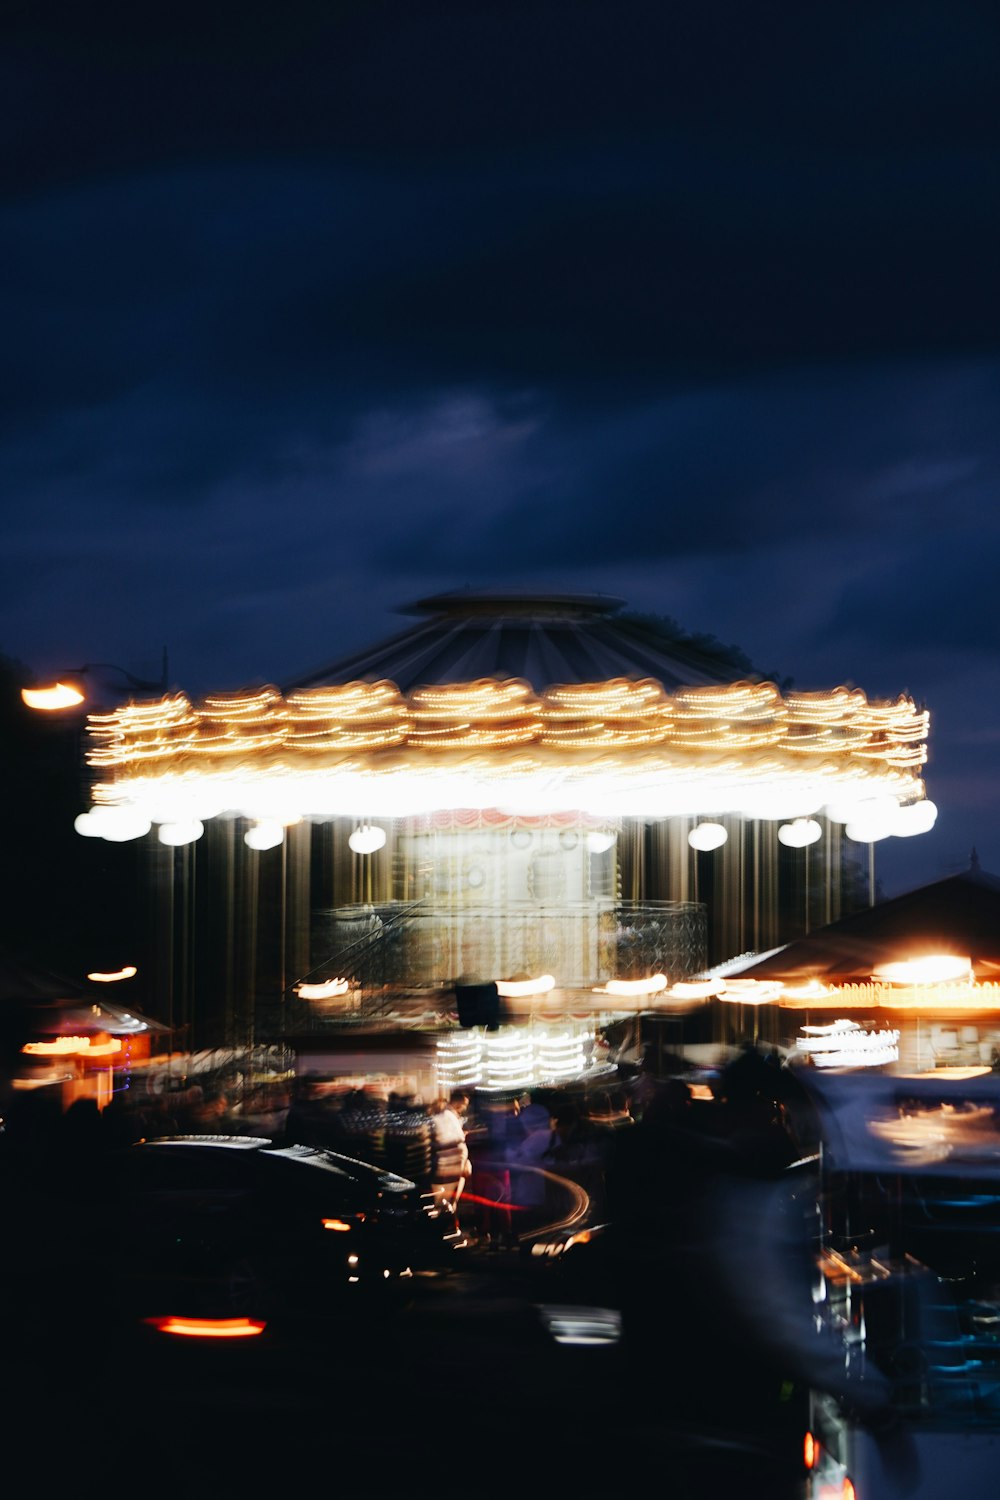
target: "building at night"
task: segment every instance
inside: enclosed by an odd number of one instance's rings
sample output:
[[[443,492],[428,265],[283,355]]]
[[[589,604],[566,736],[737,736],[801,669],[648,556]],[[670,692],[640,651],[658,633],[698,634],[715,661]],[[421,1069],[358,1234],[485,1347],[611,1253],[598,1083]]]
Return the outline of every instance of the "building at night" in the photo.
[[[87,836],[145,839],[158,888],[157,993],[147,1002],[192,1046],[240,1045],[265,1036],[308,1037],[403,1015],[444,1016],[454,1009],[457,981],[466,999],[497,981],[505,1020],[557,1023],[645,1003],[680,1014],[698,997],[697,975],[735,954],[766,951],[871,900],[875,841],[929,829],[935,815],[922,784],[929,716],[906,697],[874,703],[855,687],[798,693],[758,678],[737,656],[623,613],[623,602],[606,596],[465,591],[423,600],[409,608],[417,623],[386,641],[284,684],[191,700],[182,693],[125,705],[89,720],[94,806],[78,823]]]

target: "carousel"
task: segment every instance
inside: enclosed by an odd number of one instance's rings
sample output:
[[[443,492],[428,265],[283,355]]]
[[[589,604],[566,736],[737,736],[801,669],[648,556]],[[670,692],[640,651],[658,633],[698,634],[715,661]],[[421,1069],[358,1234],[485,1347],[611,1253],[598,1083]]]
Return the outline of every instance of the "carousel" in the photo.
[[[302,1033],[411,1013],[430,1023],[454,1016],[456,986],[496,985],[499,1024],[557,1028],[532,1047],[530,1068],[513,1042],[506,1066],[530,1077],[573,1017],[587,1032],[605,1015],[654,1006],[681,1013],[705,1002],[695,977],[733,954],[765,950],[871,901],[875,841],[928,830],[936,816],[922,783],[929,715],[908,697],[874,702],[855,686],[805,692],[785,690],[694,639],[658,630],[607,596],[458,592],[415,603],[416,625],[371,648],[289,682],[192,699],[179,691],[89,716],[92,805],[76,822],[86,837],[147,840],[153,874],[164,892],[161,938],[188,990],[161,1005],[212,1046],[260,1029]],[[577,1068],[582,1054],[575,1035],[564,1043]]]

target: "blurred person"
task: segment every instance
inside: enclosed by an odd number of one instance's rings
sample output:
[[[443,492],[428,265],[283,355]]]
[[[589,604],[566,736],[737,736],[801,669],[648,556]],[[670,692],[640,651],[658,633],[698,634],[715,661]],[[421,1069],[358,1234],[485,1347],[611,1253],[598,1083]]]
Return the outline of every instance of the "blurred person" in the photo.
[[[206,1092],[199,1107],[195,1111],[196,1118],[200,1121],[202,1132],[209,1134],[229,1134],[231,1126],[231,1116],[229,1096],[222,1089],[213,1089]]]
[[[386,1166],[388,1110],[387,1096],[379,1086],[354,1088],[346,1095],[336,1118],[337,1149],[366,1162],[380,1166]]]
[[[491,1099],[484,1108],[485,1132],[482,1151],[486,1155],[484,1184],[484,1160],[477,1149],[478,1201],[481,1205],[484,1230],[491,1248],[498,1249],[515,1243],[512,1203],[515,1189],[512,1168],[517,1164],[517,1153],[527,1134],[521,1115],[521,1104],[518,1097]]]
[[[563,1114],[562,1125],[566,1134],[560,1136],[560,1119],[555,1110],[546,1110],[539,1104],[529,1106],[535,1114],[535,1128],[529,1130],[515,1151],[511,1175],[513,1200],[520,1208],[529,1212],[543,1210],[549,1198],[549,1184],[544,1174],[547,1170],[563,1173],[563,1168],[553,1160],[561,1149],[564,1156],[568,1145],[568,1134],[572,1120],[572,1114]],[[538,1118],[544,1109],[544,1123]]]
[[[318,1074],[307,1074],[298,1078],[294,1082],[291,1099],[285,1116],[283,1136],[284,1143],[318,1146],[329,1146],[336,1131],[335,1110],[331,1108],[324,1095],[324,1081]]]
[[[160,1122],[153,1110],[148,1107],[149,1101],[129,1090],[115,1092],[103,1112],[105,1135],[110,1146],[130,1145],[150,1135],[163,1134]]]
[[[519,1103],[519,1120],[521,1128],[522,1140],[537,1130],[550,1128],[550,1111],[546,1105],[532,1094],[528,1092],[521,1096]]]
[[[412,1094],[392,1093],[389,1097],[386,1119],[386,1169],[410,1179],[423,1189],[430,1186],[433,1156],[433,1136],[430,1116],[425,1106]]]
[[[464,1091],[454,1091],[450,1098],[441,1095],[432,1107],[431,1119],[433,1155],[432,1168],[432,1188],[439,1205],[447,1212],[457,1216],[458,1204],[472,1170],[466,1139],[464,1119],[470,1099]]]

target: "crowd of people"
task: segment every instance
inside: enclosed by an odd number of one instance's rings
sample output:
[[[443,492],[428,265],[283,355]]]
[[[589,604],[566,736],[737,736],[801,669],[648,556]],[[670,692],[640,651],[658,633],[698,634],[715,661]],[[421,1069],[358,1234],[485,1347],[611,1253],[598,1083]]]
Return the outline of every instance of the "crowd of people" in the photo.
[[[282,1145],[301,1144],[334,1150],[413,1180],[469,1235],[493,1246],[513,1245],[565,1206],[568,1183],[588,1196],[590,1221],[613,1219],[636,1226],[644,1215],[666,1219],[672,1234],[700,1195],[719,1175],[771,1175],[803,1152],[794,1123],[794,1091],[779,1058],[748,1047],[714,1078],[709,1102],[686,1081],[682,1066],[665,1078],[646,1066],[591,1089],[566,1087],[496,1095],[459,1089],[428,1100],[378,1086],[349,1087],[332,1078],[307,1073],[251,1109],[218,1080],[188,1082],[185,1088],[153,1094],[138,1086],[116,1094],[102,1111],[93,1100],[81,1099],[44,1128],[26,1112],[7,1141],[72,1155],[158,1136],[185,1134],[262,1134]]]

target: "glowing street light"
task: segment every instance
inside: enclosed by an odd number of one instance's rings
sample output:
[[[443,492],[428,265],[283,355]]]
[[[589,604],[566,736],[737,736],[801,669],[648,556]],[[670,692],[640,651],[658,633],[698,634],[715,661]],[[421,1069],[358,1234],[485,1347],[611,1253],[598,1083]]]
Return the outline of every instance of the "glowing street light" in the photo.
[[[78,667],[66,669],[65,675],[69,680],[34,688],[22,688],[21,697],[26,706],[35,710],[49,712],[72,708],[84,702],[88,695],[75,680],[97,672],[114,672],[120,674],[131,688],[141,692],[166,694],[168,686],[168,662],[166,649],[164,647],[161,679],[155,682],[140,678],[117,664],[102,662],[88,663]]]

